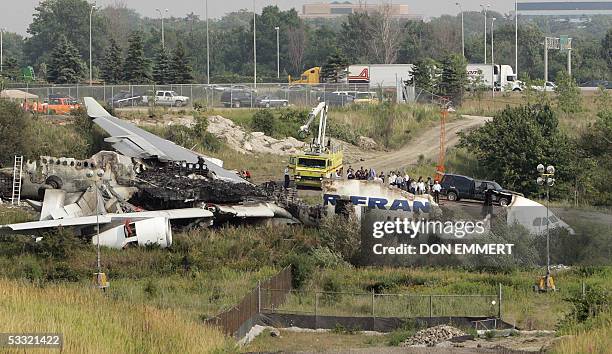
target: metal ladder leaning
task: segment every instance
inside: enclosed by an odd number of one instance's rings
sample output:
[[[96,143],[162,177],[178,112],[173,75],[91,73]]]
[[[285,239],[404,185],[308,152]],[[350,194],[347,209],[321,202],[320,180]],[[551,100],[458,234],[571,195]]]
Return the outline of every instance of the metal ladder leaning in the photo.
[[[23,156],[15,156],[13,172],[13,179],[12,192],[11,205],[19,205],[20,201],[21,185],[23,165]]]

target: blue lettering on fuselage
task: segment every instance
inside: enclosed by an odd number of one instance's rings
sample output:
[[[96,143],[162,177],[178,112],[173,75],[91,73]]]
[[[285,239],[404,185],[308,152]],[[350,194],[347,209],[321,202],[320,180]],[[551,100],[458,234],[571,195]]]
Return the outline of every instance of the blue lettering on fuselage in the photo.
[[[364,205],[370,208],[376,208],[386,210],[400,210],[408,212],[415,211],[413,212],[419,211],[425,213],[430,213],[430,202],[414,201],[411,206],[409,201],[405,199],[395,199],[389,204],[389,200],[382,198],[359,196],[350,196],[350,200],[353,205]],[[341,198],[339,195],[331,194],[324,194],[323,199],[325,205],[336,205],[336,201]]]

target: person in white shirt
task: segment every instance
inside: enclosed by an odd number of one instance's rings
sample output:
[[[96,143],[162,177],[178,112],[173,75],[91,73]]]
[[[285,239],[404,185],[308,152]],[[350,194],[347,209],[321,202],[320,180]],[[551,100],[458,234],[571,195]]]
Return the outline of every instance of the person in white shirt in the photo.
[[[424,194],[425,190],[425,185],[424,180],[423,182],[422,180],[418,182],[418,187],[417,185],[418,191],[418,193],[419,195]]]
[[[410,191],[412,194],[416,194],[417,192],[417,182],[413,179],[410,184]]]
[[[396,172],[391,172],[390,176],[389,177],[389,184],[391,185],[395,185],[395,182],[397,177],[395,173]]]
[[[439,204],[439,195],[441,191],[441,186],[438,181],[437,179],[436,179],[432,188],[433,192],[434,199],[435,203]]]

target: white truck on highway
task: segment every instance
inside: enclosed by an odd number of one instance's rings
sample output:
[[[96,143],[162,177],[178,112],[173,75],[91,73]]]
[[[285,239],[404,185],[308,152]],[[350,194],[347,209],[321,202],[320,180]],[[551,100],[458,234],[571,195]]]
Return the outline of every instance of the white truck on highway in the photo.
[[[493,65],[489,64],[468,64],[466,67],[468,79],[468,88],[471,88],[474,84],[478,82],[484,87],[490,89],[495,85],[495,90],[502,91],[523,91],[523,83],[517,79],[517,75],[513,72],[513,68],[509,65],[501,65],[497,64]]]
[[[348,75],[347,80],[349,84],[368,84],[370,88],[396,88],[398,83],[404,82],[412,80],[413,64],[358,64],[356,65],[350,65],[348,69]]]

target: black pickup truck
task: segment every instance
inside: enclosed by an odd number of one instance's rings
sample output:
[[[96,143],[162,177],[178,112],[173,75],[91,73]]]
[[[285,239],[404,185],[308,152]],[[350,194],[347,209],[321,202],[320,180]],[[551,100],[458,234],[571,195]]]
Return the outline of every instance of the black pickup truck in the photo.
[[[457,201],[461,199],[468,199],[481,201],[485,201],[485,194],[486,190],[490,189],[494,191],[493,196],[493,202],[503,206],[509,205],[512,200],[513,195],[521,195],[518,193],[504,189],[496,182],[479,180],[460,175],[446,173],[443,177],[441,183],[441,194],[447,196],[448,201]]]

